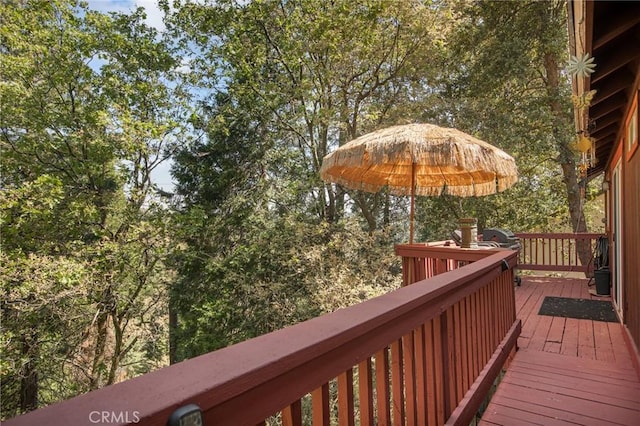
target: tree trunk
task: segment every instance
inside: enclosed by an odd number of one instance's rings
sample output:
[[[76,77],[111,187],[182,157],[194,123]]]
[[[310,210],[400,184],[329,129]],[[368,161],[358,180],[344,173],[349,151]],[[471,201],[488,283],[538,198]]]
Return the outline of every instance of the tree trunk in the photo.
[[[115,383],[117,371],[120,365],[120,361],[124,355],[123,350],[123,330],[119,319],[115,312],[112,312],[111,315],[114,332],[113,352],[111,357],[109,371],[105,385],[110,385]]]
[[[38,408],[38,380],[37,361],[39,353],[38,337],[35,332],[22,338],[22,354],[28,361],[23,365],[20,383],[20,412],[25,412],[34,410]]]
[[[324,218],[330,222],[337,222],[336,205],[335,194],[331,184],[325,184],[322,188],[322,193],[326,189],[328,196],[328,206],[326,206],[326,214]],[[322,198],[324,201],[324,192]]]
[[[550,100],[550,108],[554,115],[553,132],[559,154],[559,160],[563,174],[563,181],[566,189],[570,218],[573,232],[587,232],[583,201],[584,200],[578,179],[576,168],[575,153],[568,147],[569,138],[565,136],[562,123],[567,120],[565,110],[560,101],[560,92],[559,88],[560,76],[560,70],[558,66],[558,60],[554,53],[546,53],[544,59],[546,77],[545,81],[548,95]],[[580,241],[577,245],[578,256],[582,264],[587,265],[590,261],[592,255],[589,242]]]
[[[102,380],[101,380],[103,372],[105,368],[104,360],[107,342],[108,328],[108,314],[105,312],[101,312],[98,316],[96,323],[96,334],[92,366],[90,378],[90,388],[92,391],[101,387]]]
[[[178,319],[177,312],[170,299],[169,306],[169,359],[170,365],[177,363],[177,339],[176,332],[178,325]]]
[[[370,235],[377,229],[377,222],[372,211],[369,206],[364,196],[360,192],[354,200],[361,210],[367,222]]]
[[[391,218],[391,197],[388,191],[385,193],[384,206],[383,222],[385,226],[389,226],[391,221],[390,216]]]

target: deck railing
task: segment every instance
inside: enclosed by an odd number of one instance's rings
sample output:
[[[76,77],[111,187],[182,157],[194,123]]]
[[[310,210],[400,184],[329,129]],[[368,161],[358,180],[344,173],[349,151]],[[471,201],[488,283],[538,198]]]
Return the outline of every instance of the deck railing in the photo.
[[[522,269],[552,271],[579,272],[592,273],[594,268],[592,256],[598,239],[603,234],[591,233],[516,233],[520,240],[521,248],[519,254],[518,267]]]
[[[469,251],[449,248],[448,257],[442,257],[441,248],[414,245],[396,247],[406,265],[426,265],[414,275],[412,284],[371,300],[111,386],[29,413],[6,422],[7,426],[42,424],[56,425],[87,424],[106,418],[114,425],[133,421],[140,424],[165,425],[171,413],[179,407],[193,403],[200,407],[205,425],[255,425],[275,422],[290,425],[314,424],[369,425],[409,424],[416,425],[468,424],[514,345],[520,332],[520,322],[516,321],[513,282],[516,253],[511,251]],[[457,268],[421,281],[429,267],[428,262],[411,259],[441,259],[433,262],[434,272]]]
[[[396,246],[396,254],[402,258],[403,282],[403,286],[459,268],[486,257],[489,252],[485,249],[461,249],[455,245],[454,241],[440,241],[420,244],[407,244]]]

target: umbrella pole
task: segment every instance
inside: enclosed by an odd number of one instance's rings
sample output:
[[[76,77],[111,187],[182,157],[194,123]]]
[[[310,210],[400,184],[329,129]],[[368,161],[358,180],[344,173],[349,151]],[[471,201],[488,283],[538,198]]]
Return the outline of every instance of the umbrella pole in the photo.
[[[411,181],[411,192],[410,215],[410,244],[413,244],[414,234],[414,210],[415,188],[415,162],[412,162]]]

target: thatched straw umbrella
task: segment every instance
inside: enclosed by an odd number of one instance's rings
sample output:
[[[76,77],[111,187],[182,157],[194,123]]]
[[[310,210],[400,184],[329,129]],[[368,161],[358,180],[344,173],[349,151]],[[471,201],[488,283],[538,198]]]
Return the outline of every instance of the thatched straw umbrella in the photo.
[[[375,193],[386,187],[394,195],[411,195],[410,224],[410,243],[413,243],[414,213],[414,195],[435,196],[446,194],[464,197],[489,195],[507,189],[517,181],[517,169],[513,157],[493,146],[458,130],[427,124],[409,124],[390,127],[367,134],[353,140],[324,157],[320,173],[324,180],[342,185],[347,188]]]

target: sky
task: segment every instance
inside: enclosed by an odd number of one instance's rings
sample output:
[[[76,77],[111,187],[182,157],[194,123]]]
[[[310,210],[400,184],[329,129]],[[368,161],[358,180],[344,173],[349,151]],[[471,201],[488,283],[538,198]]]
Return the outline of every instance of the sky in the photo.
[[[146,10],[147,18],[146,23],[149,25],[154,27],[160,31],[164,31],[165,27],[162,21],[163,14],[157,5],[157,0],[86,0],[90,8],[96,10],[103,12],[120,12],[127,13],[132,11],[137,7],[142,7]]]
[[[147,15],[146,23],[150,26],[154,27],[160,31],[164,31],[165,27],[162,21],[163,13],[157,6],[157,0],[86,0],[90,8],[102,12],[115,12],[128,13],[139,7],[144,7]],[[152,173],[152,181],[156,184],[163,190],[169,192],[173,191],[174,184],[170,175],[171,161],[165,161],[158,166]]]

